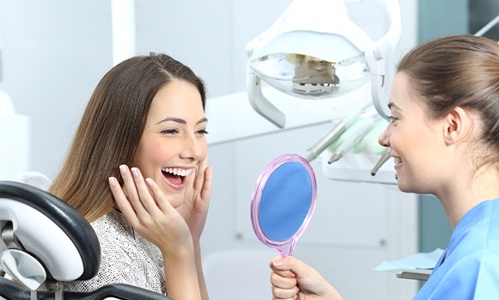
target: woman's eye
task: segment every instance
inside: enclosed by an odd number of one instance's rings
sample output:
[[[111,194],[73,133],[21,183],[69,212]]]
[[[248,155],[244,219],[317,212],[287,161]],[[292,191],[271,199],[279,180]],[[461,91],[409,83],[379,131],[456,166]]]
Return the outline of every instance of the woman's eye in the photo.
[[[197,133],[203,135],[207,135],[208,133],[209,132],[205,129],[204,129],[197,131]]]
[[[392,123],[396,121],[397,120],[399,119],[393,116],[389,116],[388,118],[390,123]]]
[[[167,129],[160,132],[163,134],[174,134],[178,133],[178,130],[174,129]]]

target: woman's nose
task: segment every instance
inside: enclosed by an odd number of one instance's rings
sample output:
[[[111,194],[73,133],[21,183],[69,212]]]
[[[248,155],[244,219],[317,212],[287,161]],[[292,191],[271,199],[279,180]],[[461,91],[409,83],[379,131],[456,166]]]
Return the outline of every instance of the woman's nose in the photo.
[[[389,124],[387,127],[381,134],[378,138],[378,142],[381,146],[388,147],[390,146],[389,141],[389,132],[388,134],[389,128]]]
[[[206,154],[207,145],[206,143],[206,139],[193,135],[194,136],[189,136],[184,138],[182,150],[180,154],[181,158],[191,158],[198,161],[203,159]]]

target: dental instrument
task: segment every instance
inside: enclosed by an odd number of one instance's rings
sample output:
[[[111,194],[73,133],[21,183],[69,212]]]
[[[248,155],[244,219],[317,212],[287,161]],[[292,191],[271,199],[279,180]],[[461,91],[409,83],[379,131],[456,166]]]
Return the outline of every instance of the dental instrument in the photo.
[[[378,161],[374,166],[372,170],[371,171],[371,175],[374,176],[375,176],[377,172],[386,161],[391,157],[390,154],[390,150],[388,147],[381,156]]]
[[[307,151],[304,157],[307,161],[311,162],[312,161],[319,156],[319,154],[323,152],[329,145],[346,131],[346,124],[344,120],[341,120],[329,131],[313,146]]]
[[[304,157],[307,161],[311,162],[316,158],[334,141],[338,138],[356,121],[359,116],[373,105],[370,103],[360,109],[356,111],[350,115],[348,117],[337,122],[335,126],[329,131],[315,144],[309,149],[307,151]]]
[[[328,164],[332,164],[340,159],[349,151],[363,139],[372,128],[375,123],[379,117],[379,115],[368,120],[353,134],[351,138],[342,143],[332,154],[329,160],[328,159]]]

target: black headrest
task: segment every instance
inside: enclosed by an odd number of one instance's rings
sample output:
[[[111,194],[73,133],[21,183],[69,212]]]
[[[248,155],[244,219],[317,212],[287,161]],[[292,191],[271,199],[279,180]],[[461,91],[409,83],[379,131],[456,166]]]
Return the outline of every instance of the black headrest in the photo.
[[[46,191],[30,185],[18,182],[10,181],[0,181],[0,198],[6,198],[18,201],[30,206],[39,211],[45,215],[61,228],[73,243],[80,253],[84,268],[83,273],[78,280],[84,280],[89,279],[95,276],[99,269],[101,256],[100,245],[97,236],[88,221],[72,207],[60,199]]]

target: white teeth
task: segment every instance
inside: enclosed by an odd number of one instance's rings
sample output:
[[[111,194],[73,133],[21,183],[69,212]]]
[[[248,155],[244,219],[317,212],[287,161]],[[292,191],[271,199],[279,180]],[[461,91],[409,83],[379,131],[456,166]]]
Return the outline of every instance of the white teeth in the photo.
[[[401,162],[401,159],[398,157],[394,157],[394,163],[396,164]]]
[[[189,175],[192,171],[192,169],[188,169],[170,168],[166,168],[161,170],[164,172],[165,172],[180,176],[184,176],[184,177]]]

